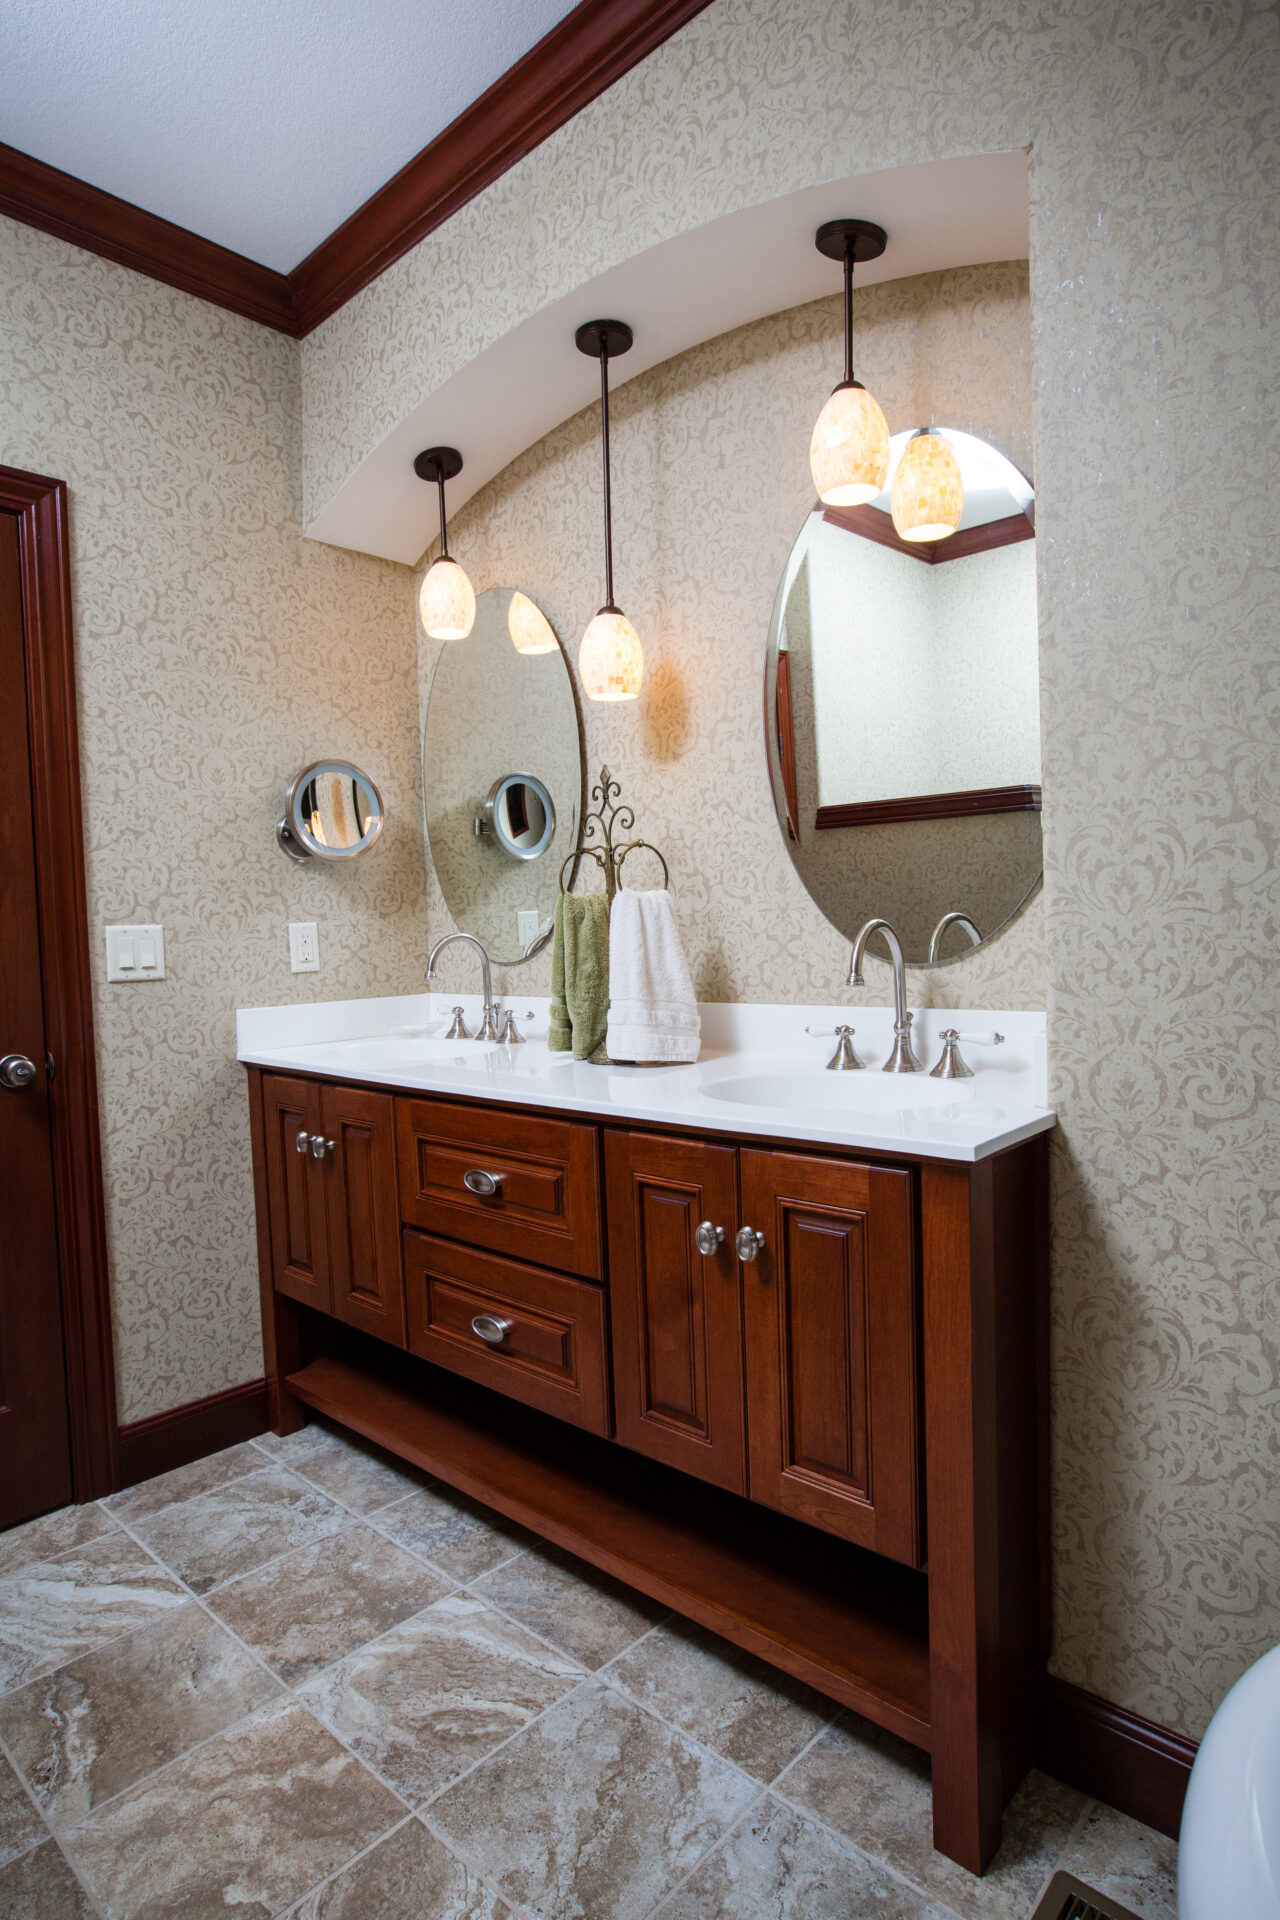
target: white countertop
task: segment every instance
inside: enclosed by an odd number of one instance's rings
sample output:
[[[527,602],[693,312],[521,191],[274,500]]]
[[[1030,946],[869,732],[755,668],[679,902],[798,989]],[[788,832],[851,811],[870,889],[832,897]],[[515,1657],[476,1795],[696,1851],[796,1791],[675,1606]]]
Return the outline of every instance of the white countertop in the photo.
[[[512,997],[529,1041],[516,1048],[442,1039],[451,1007],[462,1002],[470,1028],[478,1025],[479,996],[421,995],[243,1010],[236,1015],[239,1060],[296,1074],[361,1081],[403,1090],[542,1107],[614,1121],[637,1120],[701,1130],[973,1162],[1054,1126],[1057,1117],[1047,1105],[1046,1015],[1032,1012],[917,1010],[913,1035],[917,1053],[928,1068],[938,1059],[942,1028],[1003,1033],[1001,1047],[962,1046],[973,1079],[939,1082],[927,1075],[887,1076],[878,1071],[892,1044],[892,1011],[888,1009],[703,1004],[703,1047],[697,1064],[650,1067],[588,1064],[546,1048],[548,1000]],[[857,1052],[868,1064],[862,1072],[826,1073],[835,1042],[806,1034],[806,1026],[832,1028],[840,1020],[854,1025]]]

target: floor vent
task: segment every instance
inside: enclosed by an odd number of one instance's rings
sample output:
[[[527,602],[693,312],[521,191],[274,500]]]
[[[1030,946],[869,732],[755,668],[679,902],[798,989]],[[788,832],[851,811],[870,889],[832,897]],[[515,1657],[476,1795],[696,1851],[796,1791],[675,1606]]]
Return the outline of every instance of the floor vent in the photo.
[[[1067,1872],[1058,1871],[1053,1878],[1030,1920],[1139,1920],[1132,1910],[1091,1888]]]

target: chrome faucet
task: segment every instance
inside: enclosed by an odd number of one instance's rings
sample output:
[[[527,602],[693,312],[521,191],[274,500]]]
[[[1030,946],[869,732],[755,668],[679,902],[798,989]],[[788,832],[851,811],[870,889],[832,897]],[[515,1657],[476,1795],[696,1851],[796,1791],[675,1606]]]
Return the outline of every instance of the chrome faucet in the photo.
[[[881,1071],[899,1073],[921,1072],[923,1067],[913,1051],[911,1039],[912,1014],[906,1007],[905,960],[900,940],[891,925],[884,918],[873,918],[862,927],[853,944],[848,986],[864,985],[861,967],[868,941],[875,933],[880,932],[888,949],[893,971],[895,1011],[894,1028],[894,1046]]]
[[[473,946],[481,956],[483,1010],[480,1027],[474,1037],[483,1041],[498,1041],[497,1009],[492,994],[490,960],[484,945],[474,936],[464,932],[454,932],[439,939],[430,950],[426,972],[426,981],[430,984],[439,954],[448,944],[461,941]]]

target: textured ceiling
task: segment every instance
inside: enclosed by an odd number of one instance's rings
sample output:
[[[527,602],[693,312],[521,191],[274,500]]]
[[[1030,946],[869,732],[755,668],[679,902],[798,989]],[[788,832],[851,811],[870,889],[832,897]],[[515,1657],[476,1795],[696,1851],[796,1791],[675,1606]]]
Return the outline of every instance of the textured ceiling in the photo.
[[[254,0],[6,0],[0,66],[0,140],[277,270],[290,270],[572,9],[568,0]]]

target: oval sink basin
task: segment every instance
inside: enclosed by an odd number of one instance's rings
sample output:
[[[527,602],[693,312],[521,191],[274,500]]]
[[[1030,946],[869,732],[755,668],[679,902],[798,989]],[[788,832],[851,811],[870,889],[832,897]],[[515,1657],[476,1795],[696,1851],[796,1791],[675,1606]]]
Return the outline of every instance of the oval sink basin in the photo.
[[[925,1075],[887,1075],[873,1068],[859,1072],[833,1073],[821,1070],[804,1073],[755,1075],[729,1078],[703,1086],[704,1093],[711,1098],[751,1106],[824,1113],[893,1112],[948,1107],[974,1098],[972,1082],[936,1081]]]

